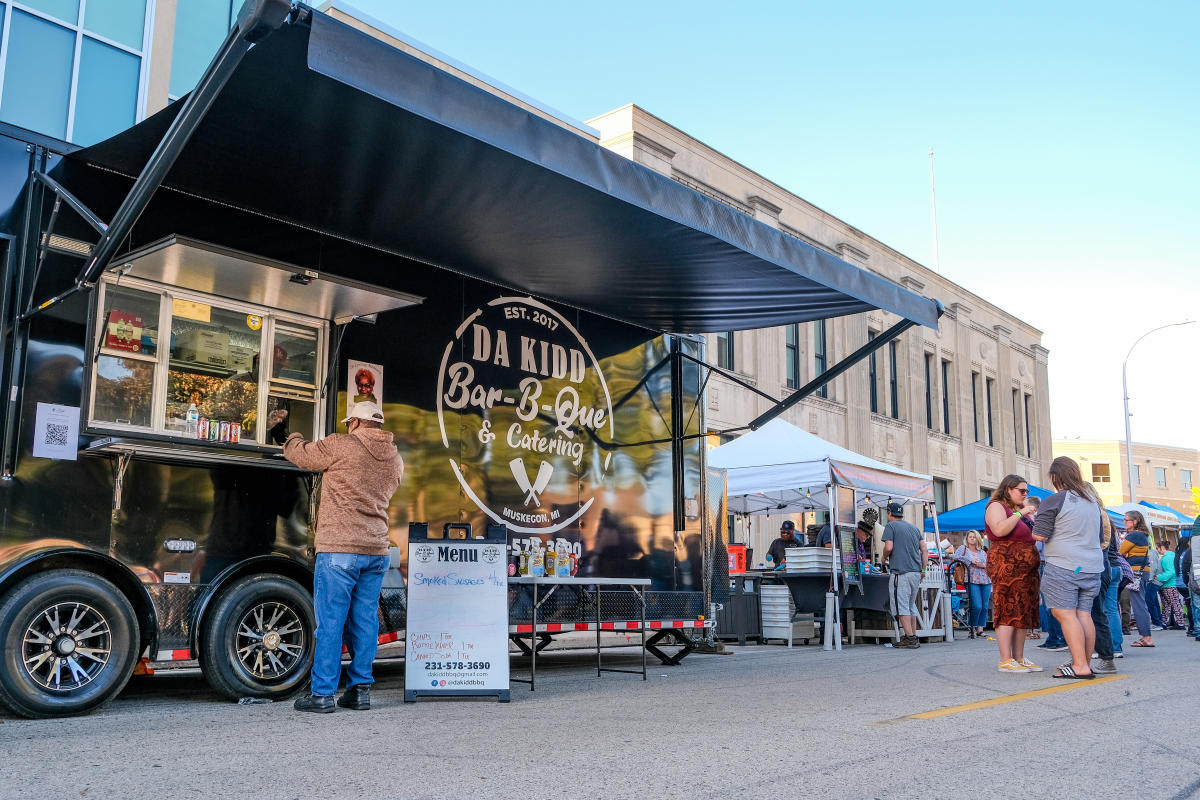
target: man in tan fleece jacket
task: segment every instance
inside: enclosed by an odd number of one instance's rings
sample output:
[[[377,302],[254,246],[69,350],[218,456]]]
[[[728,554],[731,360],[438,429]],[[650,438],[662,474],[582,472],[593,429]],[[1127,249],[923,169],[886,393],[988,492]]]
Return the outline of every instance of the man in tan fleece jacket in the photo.
[[[347,434],[334,434],[315,442],[306,441],[300,433],[292,433],[284,443],[284,457],[303,469],[323,472],[315,545],[317,554],[314,570],[314,599],[317,624],[315,653],[311,674],[311,695],[296,699],[295,710],[328,713],[336,710],[334,701],[340,675],[343,638],[351,656],[346,689],[335,705],[358,710],[369,710],[372,666],[377,651],[378,631],[377,609],[382,581],[388,565],[388,505],[402,478],[403,464],[391,433],[381,429],[385,417],[377,404],[359,401],[345,420]]]

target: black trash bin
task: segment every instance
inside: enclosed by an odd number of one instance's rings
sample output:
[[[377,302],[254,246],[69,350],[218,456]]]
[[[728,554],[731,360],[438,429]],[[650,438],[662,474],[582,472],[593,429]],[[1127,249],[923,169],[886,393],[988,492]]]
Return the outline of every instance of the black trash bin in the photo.
[[[729,598],[722,609],[717,612],[715,635],[716,639],[736,639],[739,645],[745,645],[748,638],[758,643],[762,642],[762,625],[760,591],[761,577],[756,573],[733,575],[729,577]]]

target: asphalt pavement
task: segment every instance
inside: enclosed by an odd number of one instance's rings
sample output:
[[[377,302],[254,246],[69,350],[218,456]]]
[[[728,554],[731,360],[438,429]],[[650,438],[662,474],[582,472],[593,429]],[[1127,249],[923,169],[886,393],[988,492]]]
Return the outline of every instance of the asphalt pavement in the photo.
[[[402,702],[403,666],[398,660],[378,664],[372,711],[320,715],[295,713],[288,702],[241,706],[218,698],[194,672],[135,679],[121,697],[99,714],[38,722],[0,715],[0,797],[115,798],[247,797],[292,798],[765,798],[1082,798],[1126,796],[1156,800],[1200,799],[1200,692],[1200,644],[1176,631],[1156,633],[1157,648],[1131,651],[1118,663],[1120,679],[1088,682],[1051,680],[1049,668],[1067,655],[1028,650],[1048,671],[1023,675],[999,674],[995,643],[978,639],[926,645],[911,651],[864,644],[837,652],[777,645],[733,647],[733,655],[691,655],[678,667],[652,666],[648,680],[620,673],[597,678],[591,653],[559,653],[540,658],[536,693],[514,682],[509,705],[483,698]],[[637,656],[621,652],[612,663],[633,666]],[[528,662],[513,660],[514,675]]]

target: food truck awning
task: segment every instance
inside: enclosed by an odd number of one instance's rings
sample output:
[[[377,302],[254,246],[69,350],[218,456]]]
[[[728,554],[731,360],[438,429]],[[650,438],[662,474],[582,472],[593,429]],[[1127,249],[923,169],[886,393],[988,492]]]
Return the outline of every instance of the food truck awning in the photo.
[[[936,328],[940,305],[760,222],[325,15],[297,5],[283,25],[257,39],[219,89],[161,184],[170,190],[464,274],[659,331],[704,332],[765,327],[882,309],[919,324]],[[115,137],[66,156],[75,167],[139,176],[185,102],[181,101]],[[403,289],[403,275],[380,276],[379,284]]]

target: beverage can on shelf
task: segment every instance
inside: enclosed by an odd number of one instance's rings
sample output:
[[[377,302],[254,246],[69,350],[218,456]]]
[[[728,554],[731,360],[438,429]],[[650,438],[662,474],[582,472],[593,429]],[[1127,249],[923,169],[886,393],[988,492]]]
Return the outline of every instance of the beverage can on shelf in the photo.
[[[221,421],[220,424],[219,436],[218,440],[222,442],[229,442],[229,421]]]
[[[241,426],[240,423],[232,422],[234,423],[230,423],[229,441],[233,443],[240,443]]]
[[[208,439],[210,442],[214,441],[218,441],[220,424],[218,420],[209,420],[209,432]]]
[[[197,432],[196,438],[201,439],[208,439],[209,423],[209,419],[205,417],[201,417],[198,421]]]

